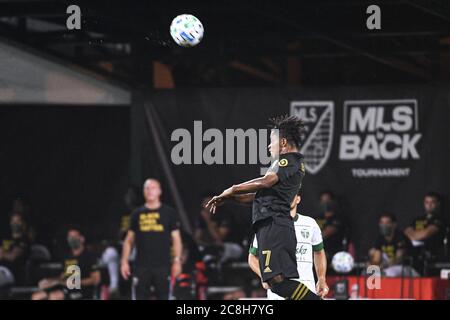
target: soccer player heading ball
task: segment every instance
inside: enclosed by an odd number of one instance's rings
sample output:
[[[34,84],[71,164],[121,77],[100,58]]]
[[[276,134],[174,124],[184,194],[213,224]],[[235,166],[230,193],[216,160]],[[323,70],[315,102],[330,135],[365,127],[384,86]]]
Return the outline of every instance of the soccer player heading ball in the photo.
[[[246,203],[253,202],[253,208],[252,221],[258,244],[258,250],[259,264],[263,282],[268,283],[272,291],[282,297],[293,300],[306,299],[321,299],[303,284],[293,280],[299,277],[297,267],[295,252],[297,243],[293,221],[290,215],[290,206],[301,185],[305,170],[303,155],[299,153],[303,126],[302,120],[294,116],[282,116],[270,119],[271,127],[270,143],[268,147],[272,158],[276,159],[270,168],[264,176],[228,188],[219,195],[212,198],[206,205],[214,214],[217,206],[221,205],[225,199],[235,200],[240,203]]]

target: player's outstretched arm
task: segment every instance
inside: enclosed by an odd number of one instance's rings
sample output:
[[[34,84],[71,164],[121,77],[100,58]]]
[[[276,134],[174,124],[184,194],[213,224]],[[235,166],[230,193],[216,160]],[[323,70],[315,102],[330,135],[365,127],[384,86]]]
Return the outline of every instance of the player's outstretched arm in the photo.
[[[233,186],[225,190],[219,195],[212,198],[206,205],[207,209],[208,207],[212,213],[215,213],[217,207],[226,199],[233,199],[237,195],[247,194],[256,192],[259,190],[271,187],[278,182],[278,177],[275,173],[271,172],[264,176]],[[244,197],[244,201],[249,199]]]
[[[238,194],[233,196],[233,200],[238,203],[241,204],[248,204],[253,202],[256,193],[247,193],[245,194]]]

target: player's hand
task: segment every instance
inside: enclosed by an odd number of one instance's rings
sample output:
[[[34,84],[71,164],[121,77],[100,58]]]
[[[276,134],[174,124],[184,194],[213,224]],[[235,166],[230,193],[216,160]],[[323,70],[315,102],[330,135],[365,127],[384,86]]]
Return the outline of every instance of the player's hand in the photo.
[[[220,195],[216,196],[215,196],[206,204],[206,208],[207,208],[214,214],[215,214],[217,207],[223,204],[224,200],[231,197],[234,194],[233,187],[230,187],[222,192]]]
[[[268,283],[263,281],[261,281],[262,285],[262,287],[266,290],[270,289],[270,287]]]
[[[172,277],[176,278],[181,274],[182,270],[182,266],[180,261],[174,261],[172,265],[171,272]]]
[[[329,291],[329,287],[328,286],[325,279],[321,278],[323,279],[319,279],[316,285],[316,289],[317,295],[323,298],[327,295]]]
[[[224,199],[222,198],[219,197],[221,196],[215,196],[210,200],[206,206],[207,209],[213,214],[215,214],[218,206],[220,206],[222,203],[223,205]]]
[[[128,279],[131,274],[130,270],[130,266],[128,262],[128,261],[121,263],[121,273],[122,277],[126,280],[128,280]]]
[[[208,202],[205,207],[212,213],[215,214],[216,210],[218,206],[222,205],[225,199],[219,195],[220,196],[215,196],[209,201]]]

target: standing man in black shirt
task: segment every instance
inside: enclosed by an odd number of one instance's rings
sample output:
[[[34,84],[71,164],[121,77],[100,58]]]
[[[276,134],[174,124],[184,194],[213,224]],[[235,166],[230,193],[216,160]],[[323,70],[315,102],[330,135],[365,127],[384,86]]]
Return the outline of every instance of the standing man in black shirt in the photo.
[[[174,209],[161,203],[160,199],[161,193],[160,183],[154,179],[148,179],[144,184],[144,188],[143,192],[145,200],[145,204],[134,211],[131,216],[130,227],[124,242],[121,265],[121,273],[126,280],[131,274],[130,266],[128,260],[133,246],[136,245],[137,252],[135,270],[133,270],[133,276],[135,279],[136,299],[143,300],[150,298],[150,286],[154,287],[157,299],[164,300],[168,300],[169,290],[169,278],[170,274],[175,278],[181,273],[182,269],[181,265],[182,243],[179,227],[180,225],[177,214]],[[171,243],[173,247],[172,269],[171,267]]]
[[[305,169],[303,155],[299,153],[303,127],[302,121],[294,116],[283,116],[271,119],[273,125],[270,137],[271,142],[268,148],[272,158],[277,159],[263,177],[257,178],[231,187],[211,199],[207,205],[214,214],[216,207],[226,199],[234,199],[241,203],[253,202],[253,210],[252,221],[258,243],[259,259],[259,264],[263,282],[267,282],[273,292],[286,299],[296,300],[307,299],[320,299],[303,284],[293,280],[299,277],[297,269],[296,256],[296,248],[297,242],[293,220],[290,214],[290,206],[301,186],[302,180],[305,174]]]

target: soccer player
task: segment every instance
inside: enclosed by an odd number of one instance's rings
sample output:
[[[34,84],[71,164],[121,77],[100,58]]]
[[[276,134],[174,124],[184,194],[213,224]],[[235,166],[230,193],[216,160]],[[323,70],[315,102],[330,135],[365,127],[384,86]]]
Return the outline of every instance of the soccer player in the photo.
[[[297,243],[293,221],[290,215],[291,204],[301,185],[302,180],[305,174],[305,169],[303,155],[299,153],[303,127],[302,120],[294,116],[281,116],[271,120],[272,127],[268,149],[271,155],[275,160],[272,165],[264,176],[233,186],[225,190],[220,195],[213,197],[206,205],[214,214],[217,206],[222,204],[224,200],[229,199],[242,203],[253,202],[253,208],[252,221],[259,247],[259,262],[261,275],[263,282],[267,282],[273,292],[286,299],[297,299],[299,290],[306,290],[306,294],[301,298],[306,299],[319,299],[319,297],[301,283],[291,279],[299,278],[295,253]]]
[[[297,269],[299,274],[299,278],[294,280],[304,283],[307,288],[321,297],[325,297],[329,291],[326,281],[326,277],[327,259],[325,253],[322,236],[319,226],[313,218],[297,213],[297,207],[301,200],[300,191],[294,199],[291,205],[291,216],[294,220],[294,224],[297,240],[297,247],[296,251],[297,261]],[[258,253],[258,245],[256,236],[249,250],[248,262],[252,270],[261,278],[259,266]],[[283,298],[275,294],[268,288],[267,294],[267,298],[271,300],[282,300]],[[313,263],[315,268],[318,280],[316,286],[313,271]],[[300,291],[296,294],[300,297],[307,292]],[[267,284],[263,283],[263,287],[267,288]]]

